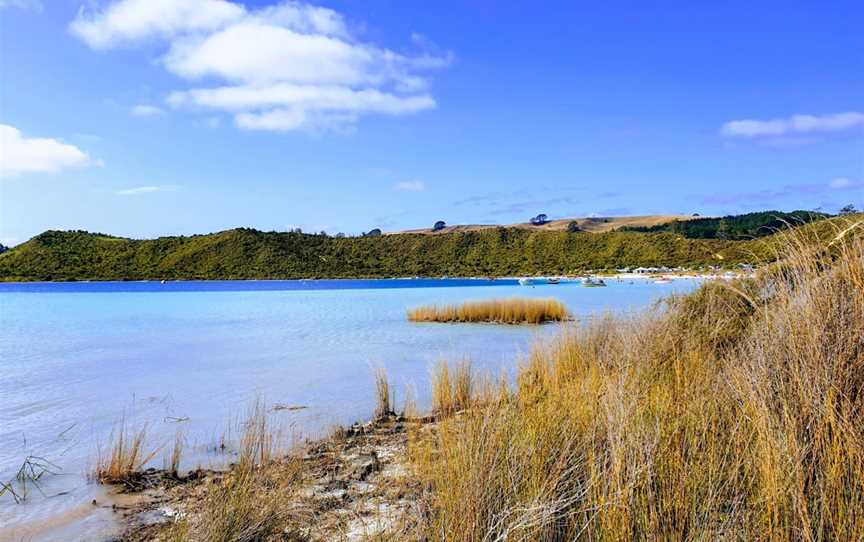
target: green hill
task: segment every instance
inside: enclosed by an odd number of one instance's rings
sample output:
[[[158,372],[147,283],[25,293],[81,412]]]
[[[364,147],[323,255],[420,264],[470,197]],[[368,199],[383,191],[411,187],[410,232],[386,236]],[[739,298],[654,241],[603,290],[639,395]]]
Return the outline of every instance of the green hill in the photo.
[[[626,266],[682,265],[697,266],[715,263],[745,261],[748,257],[734,241],[685,239],[672,233],[642,233],[614,232],[594,234],[498,228],[490,230],[433,236],[418,234],[339,238],[308,234],[235,229],[212,234],[183,237],[166,237],[150,240],[134,240],[84,232],[48,231],[13,249],[0,255],[0,280],[242,279],[265,278],[357,278],[361,277],[519,275],[542,273],[559,273]]]
[[[691,239],[674,232],[640,232],[618,231],[595,233],[499,228],[437,235],[409,234],[357,237],[334,237],[293,232],[266,232],[242,228],[204,235],[166,237],[150,240],[136,240],[80,231],[48,231],[0,255],[0,280],[260,279],[333,278],[374,278],[400,276],[505,276],[576,273],[584,271],[641,266],[700,267],[710,265],[733,266],[738,263],[770,261],[775,253],[775,236],[752,240]],[[824,238],[835,234],[835,218],[800,227]]]

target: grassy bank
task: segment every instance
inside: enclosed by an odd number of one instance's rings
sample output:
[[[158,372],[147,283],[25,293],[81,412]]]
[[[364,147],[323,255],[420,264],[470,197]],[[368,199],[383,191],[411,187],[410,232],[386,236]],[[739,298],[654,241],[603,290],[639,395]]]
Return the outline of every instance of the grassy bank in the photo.
[[[565,306],[560,302],[554,299],[513,298],[505,299],[468,302],[457,305],[435,305],[418,307],[408,311],[408,319],[413,322],[459,322],[463,323],[472,322],[513,324],[520,324],[524,323],[535,324],[552,321],[561,321],[569,319],[570,315]]]
[[[717,540],[859,540],[864,535],[864,245],[848,236],[822,249],[801,238],[788,239],[785,262],[752,281],[730,285],[708,284],[693,294],[673,300],[669,309],[630,319],[608,319],[536,348],[519,372],[515,392],[504,392],[492,408],[479,406],[441,424],[435,441],[414,447],[419,475],[428,488],[425,520],[419,538],[460,541],[501,540]]]

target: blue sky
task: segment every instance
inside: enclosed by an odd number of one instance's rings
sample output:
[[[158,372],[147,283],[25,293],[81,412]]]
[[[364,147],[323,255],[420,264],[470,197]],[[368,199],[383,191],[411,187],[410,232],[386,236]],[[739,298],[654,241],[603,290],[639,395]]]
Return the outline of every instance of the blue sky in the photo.
[[[375,227],[389,230],[427,226],[440,218],[450,223],[512,223],[545,211],[550,217],[669,213],[721,214],[766,209],[835,209],[847,203],[864,206],[864,10],[862,2],[551,2],[348,0],[315,3],[212,0],[0,0],[0,242],[13,245],[47,229],[84,229],[134,237],[202,233],[239,226],[355,233]]]

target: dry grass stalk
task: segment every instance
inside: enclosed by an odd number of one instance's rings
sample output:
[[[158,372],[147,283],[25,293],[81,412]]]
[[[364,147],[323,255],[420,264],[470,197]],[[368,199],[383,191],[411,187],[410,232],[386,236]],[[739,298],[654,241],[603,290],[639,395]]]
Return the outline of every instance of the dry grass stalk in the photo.
[[[240,441],[239,464],[245,466],[257,466],[264,465],[272,461],[283,448],[284,435],[281,430],[272,426],[272,422],[266,405],[262,397],[257,397],[248,408],[246,420],[242,424],[243,431]]]
[[[427,488],[425,538],[457,541],[602,540],[665,539],[856,540],[864,538],[864,297],[864,241],[848,233],[829,246],[789,233],[783,261],[754,279],[731,285],[711,284],[640,317],[603,319],[535,349],[518,374],[514,397],[491,405],[475,404],[462,416],[442,421],[436,439],[415,445],[412,454]],[[453,370],[442,364],[433,376],[433,399],[438,410],[452,412],[456,401]]]
[[[148,451],[145,449],[147,428],[145,424],[138,432],[131,432],[123,421],[112,436],[113,444],[107,456],[100,455],[97,459],[97,463],[93,477],[101,483],[114,484],[133,484],[139,476],[142,468],[158,454],[159,448]]]
[[[570,319],[570,314],[562,303],[554,299],[516,298],[507,299],[469,302],[459,305],[435,305],[416,308],[408,311],[408,320],[415,322],[476,322],[514,324],[530,323],[535,324],[551,321],[564,321]]]
[[[377,367],[375,370],[376,400],[375,418],[378,419],[391,415],[393,411],[392,407],[393,403],[391,395],[391,391],[385,367]]]
[[[440,362],[434,369],[432,375],[432,406],[435,413],[442,416],[448,416],[471,407],[472,403],[475,377],[472,371],[470,361],[465,360],[452,366],[445,362]]]
[[[416,400],[416,389],[413,383],[406,385],[403,405],[403,415],[405,418],[412,419],[418,417],[419,413]]]
[[[181,430],[178,430],[175,435],[175,441],[170,455],[166,458],[165,465],[165,470],[176,477],[179,475],[179,469],[185,444],[185,440]]]

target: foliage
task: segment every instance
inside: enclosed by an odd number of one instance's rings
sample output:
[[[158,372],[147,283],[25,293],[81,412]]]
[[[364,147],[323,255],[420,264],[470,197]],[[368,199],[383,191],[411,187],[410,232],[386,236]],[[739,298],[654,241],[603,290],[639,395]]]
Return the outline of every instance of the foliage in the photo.
[[[721,239],[744,240],[768,236],[791,225],[798,225],[828,218],[828,214],[801,210],[788,213],[776,211],[767,211],[713,218],[695,218],[691,220],[676,221],[649,227],[628,227],[623,229],[628,231],[651,232],[659,232],[663,231],[676,233],[692,239]]]
[[[543,225],[547,223],[548,221],[548,217],[545,213],[541,213],[530,219],[530,223],[533,225]]]
[[[446,223],[444,221],[440,220],[433,225],[432,231],[435,232],[442,230],[446,227]]]
[[[713,265],[732,267],[742,262],[757,263],[772,261],[779,255],[775,236],[749,241],[692,239],[670,232],[643,233],[618,231],[598,233],[534,230],[502,227],[477,231],[445,233],[437,235],[405,234],[341,238],[291,232],[266,232],[245,228],[204,235],[135,240],[77,231],[48,231],[0,255],[0,280],[162,280],[345,278],[376,278],[400,276],[508,276],[576,274],[586,271],[640,266],[701,267]],[[833,235],[832,219],[806,225],[825,237]]]
[[[203,235],[136,240],[78,232],[48,231],[0,256],[0,280],[270,279],[387,277],[398,276],[508,276],[573,273],[583,270],[636,266],[704,266],[712,263],[750,261],[753,257],[742,243],[712,240],[691,240],[669,233],[569,233],[562,231],[534,231],[515,228],[498,228],[481,231],[447,233],[439,235],[407,234],[340,238],[289,232],[263,232],[251,229],[238,229]]]

